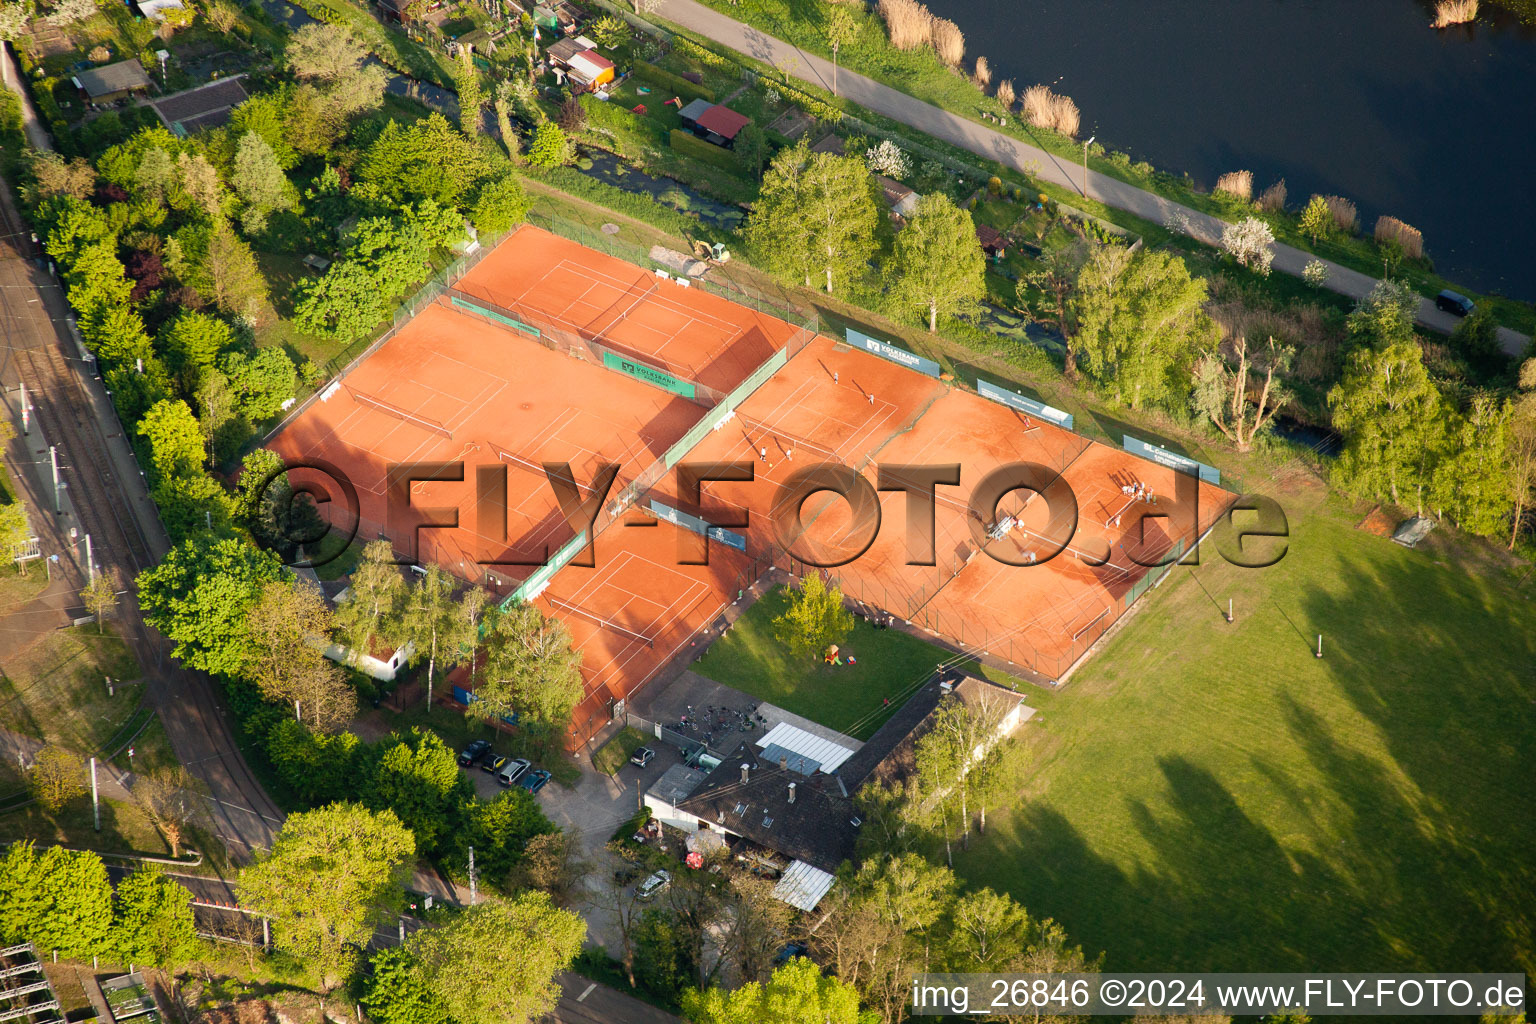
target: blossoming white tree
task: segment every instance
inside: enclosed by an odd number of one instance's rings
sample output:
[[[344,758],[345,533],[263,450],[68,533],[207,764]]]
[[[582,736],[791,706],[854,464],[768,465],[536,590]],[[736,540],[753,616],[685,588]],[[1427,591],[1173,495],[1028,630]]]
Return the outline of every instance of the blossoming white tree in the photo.
[[[1238,223],[1226,225],[1222,232],[1221,248],[1241,265],[1249,268],[1264,276],[1269,274],[1274,254],[1274,235],[1268,224],[1255,217],[1249,217]]]
[[[871,172],[898,179],[906,177],[910,172],[910,161],[906,153],[891,140],[883,140],[876,146],[866,151],[866,162]]]

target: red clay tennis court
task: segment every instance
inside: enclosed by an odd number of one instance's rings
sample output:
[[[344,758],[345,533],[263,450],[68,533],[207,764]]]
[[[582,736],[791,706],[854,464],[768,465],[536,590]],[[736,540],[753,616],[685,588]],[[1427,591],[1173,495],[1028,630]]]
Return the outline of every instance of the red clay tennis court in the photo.
[[[705,492],[705,508],[738,517],[744,512],[750,517],[749,550],[757,555],[771,539],[770,523],[784,494],[783,484],[799,468],[827,462],[858,468],[870,461],[888,441],[915,422],[926,407],[948,390],[945,385],[826,337],[817,337],[763,384],[690,452],[689,460],[698,463],[746,461],[753,465],[753,483],[709,483]],[[823,508],[835,517],[834,502],[813,500],[806,505],[805,519],[813,524],[816,541],[835,544],[840,530],[817,516]],[[658,485],[657,492],[676,499],[675,480],[669,478]]]
[[[1058,471],[1076,499],[1076,517],[1022,491],[1006,496],[992,522],[980,525],[955,507],[940,505],[937,516],[939,537],[969,541],[965,561],[944,585],[924,593],[921,606],[910,606],[906,617],[945,638],[1057,679],[1126,609],[1159,561],[1180,556],[1222,515],[1231,496],[1220,489],[1115,448],[1095,442],[971,394],[956,391],[935,406],[914,429],[892,442],[884,454],[891,460],[962,462],[962,496],[988,471],[1010,461],[1032,461]],[[878,585],[896,589],[909,567],[872,562]],[[993,540],[982,530],[1007,514],[1015,518],[1012,527]],[[1044,558],[1068,535],[1067,549],[1043,562]]]
[[[726,393],[802,330],[782,320],[672,280],[526,224],[455,284],[455,290],[526,315],[530,322],[552,324],[682,378]]]
[[[586,694],[573,719],[578,741],[609,720],[607,701],[628,695],[645,683],[682,648],[699,629],[711,623],[734,597],[752,561],[724,545],[713,545],[708,566],[678,564],[680,527],[631,514],[627,521],[649,525],[624,526],[622,519],[597,538],[595,567],[566,566],[535,601],[547,612],[564,620],[581,655]]]
[[[388,532],[404,554],[400,530],[388,530],[386,475],[391,464],[428,461],[464,463],[464,481],[419,481],[411,485],[412,508],[456,510],[460,529],[423,531],[421,558],[438,562],[464,579],[482,579],[479,560],[533,560],[571,536],[541,465],[548,461],[569,463],[579,484],[591,482],[600,463],[617,462],[621,467],[615,491],[652,463],[696,421],[700,407],[620,374],[575,359],[441,305],[433,303],[278,435],[271,446],[290,461],[321,459],[343,470],[356,486],[363,538]],[[507,484],[505,540],[478,518],[475,498],[478,467],[505,467]],[[520,580],[533,566],[496,567],[497,576]]]

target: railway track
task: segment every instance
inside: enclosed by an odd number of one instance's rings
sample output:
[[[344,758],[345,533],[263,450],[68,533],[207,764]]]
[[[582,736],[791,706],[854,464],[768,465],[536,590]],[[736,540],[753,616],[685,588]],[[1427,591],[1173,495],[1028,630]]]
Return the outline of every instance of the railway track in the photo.
[[[56,295],[57,285],[31,261],[30,231],[20,224],[6,197],[0,194],[0,352],[0,378],[9,388],[24,380],[39,428],[59,450],[62,479],[66,482],[79,526],[92,536],[93,559],[100,568],[117,569],[129,592],[117,611],[117,626],[146,673],[148,701],[158,712],[177,758],[207,785],[213,827],[231,855],[242,861],[269,842],[284,819],[242,757],[209,676],[181,667],[170,655],[170,643],[144,623],[132,590],[133,576],[156,563],[156,548],[134,508],[144,491],[134,464],[113,456],[113,436],[105,433],[89,399],[91,383],[60,326],[66,313]],[[59,546],[68,542],[51,521],[43,528]],[[37,496],[44,515],[48,498],[45,485]],[[60,567],[76,578],[75,566],[67,561]]]
[[[93,560],[103,567],[117,569],[125,581],[153,563],[149,545],[131,509],[127,507],[126,491],[113,469],[96,425],[91,421],[90,405],[78,374],[69,367],[55,345],[38,347],[13,350],[38,423],[48,440],[59,449],[62,479],[66,482],[74,511],[83,529],[92,534]]]

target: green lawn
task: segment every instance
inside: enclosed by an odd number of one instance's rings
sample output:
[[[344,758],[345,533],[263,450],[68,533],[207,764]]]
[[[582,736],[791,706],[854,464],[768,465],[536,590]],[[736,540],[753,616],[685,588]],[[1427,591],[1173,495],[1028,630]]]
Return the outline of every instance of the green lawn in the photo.
[[[592,759],[593,766],[611,776],[616,775],[629,760],[634,751],[646,743],[647,737],[633,727],[625,726],[593,754]]]
[[[788,606],[789,592],[780,586],[762,597],[692,666],[693,671],[858,739],[867,739],[910,696],[916,685],[930,677],[939,663],[952,657],[948,651],[894,629],[877,631],[864,620],[857,620],[853,633],[840,647],[843,657],[855,656],[857,665],[828,666],[819,658],[792,658],[773,635],[772,620]],[[1009,685],[1013,680],[970,661],[957,666]]]
[[[1272,570],[1242,570],[1214,561],[1175,575],[1061,692],[1043,696],[1041,721],[1027,733],[1037,761],[1022,804],[955,864],[968,884],[1009,890],[1036,915],[1054,917],[1091,953],[1106,950],[1109,970],[1536,970],[1536,822],[1531,764],[1536,761],[1536,610],[1506,563],[1438,534],[1415,552],[1353,528],[1362,511],[1323,501],[1317,488],[1283,477],[1275,484],[1293,528],[1288,555]],[[1234,597],[1237,623],[1229,626],[1219,612]],[[1311,650],[1318,632],[1325,634],[1322,660]]]
[[[143,696],[138,683],[122,684],[140,677],[139,664],[109,626],[99,635],[94,625],[54,631],[23,651],[6,654],[0,665],[0,728],[54,743],[60,743],[86,756],[107,750],[138,711]],[[108,675],[118,682],[113,696],[108,694],[105,679]]]

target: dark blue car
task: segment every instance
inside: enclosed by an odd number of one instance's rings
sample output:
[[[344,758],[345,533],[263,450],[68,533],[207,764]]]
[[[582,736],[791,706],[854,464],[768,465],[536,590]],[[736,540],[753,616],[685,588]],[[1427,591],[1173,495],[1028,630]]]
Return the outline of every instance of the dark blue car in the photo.
[[[515,784],[531,793],[538,793],[552,777],[549,771],[542,769],[534,769],[523,773]]]

